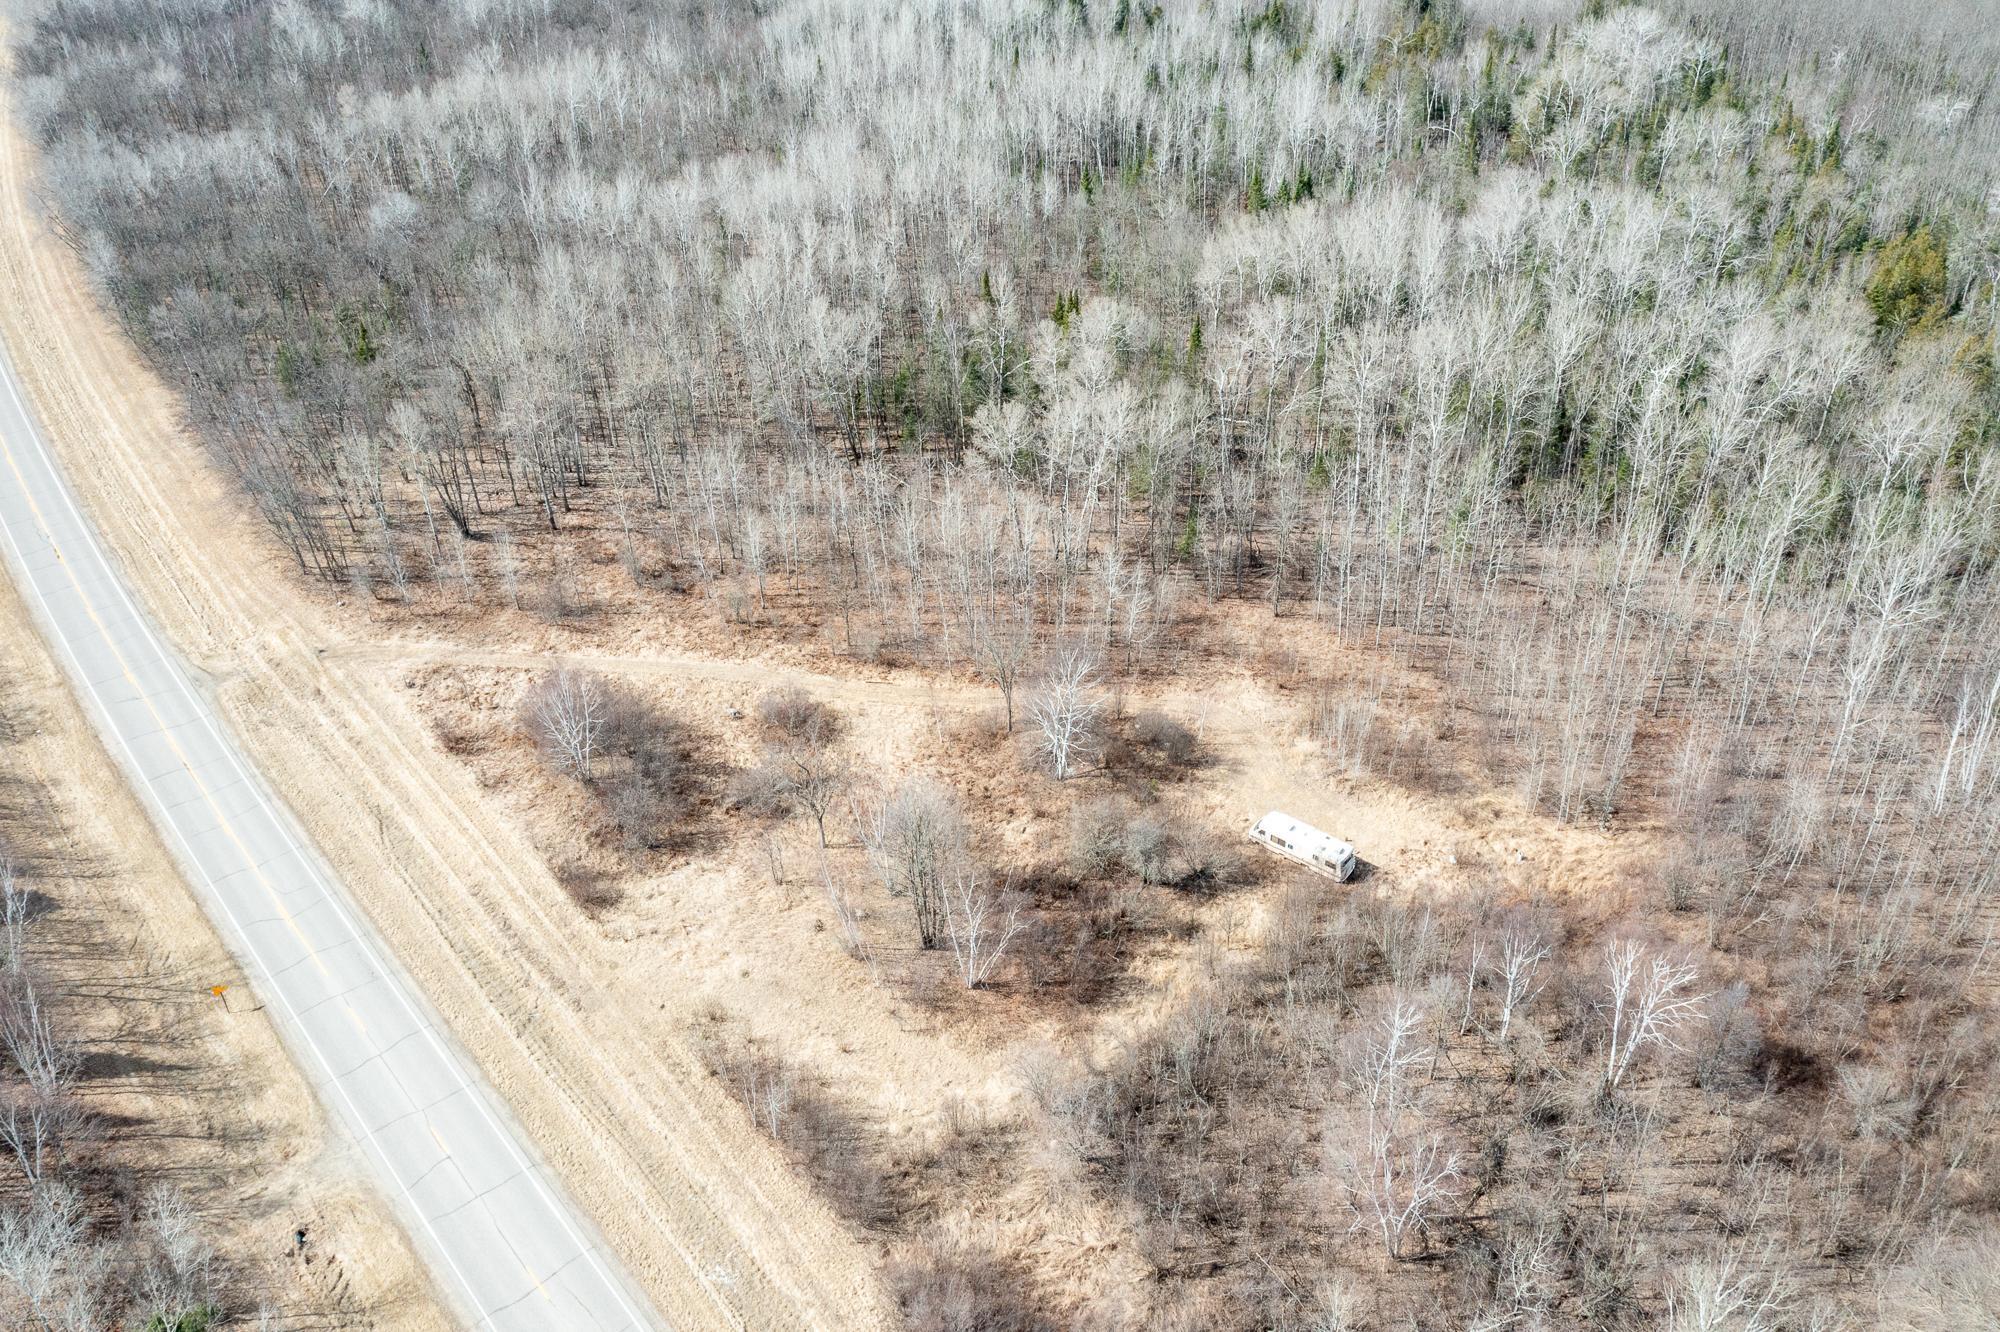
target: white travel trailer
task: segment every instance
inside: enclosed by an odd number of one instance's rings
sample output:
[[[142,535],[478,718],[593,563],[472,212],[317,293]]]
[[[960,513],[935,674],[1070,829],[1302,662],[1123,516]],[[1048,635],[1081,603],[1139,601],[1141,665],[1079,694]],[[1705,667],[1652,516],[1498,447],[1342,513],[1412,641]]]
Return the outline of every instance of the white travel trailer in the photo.
[[[1272,811],[1257,821],[1250,830],[1250,837],[1270,849],[1315,871],[1341,881],[1349,880],[1357,865],[1354,847],[1282,812]]]

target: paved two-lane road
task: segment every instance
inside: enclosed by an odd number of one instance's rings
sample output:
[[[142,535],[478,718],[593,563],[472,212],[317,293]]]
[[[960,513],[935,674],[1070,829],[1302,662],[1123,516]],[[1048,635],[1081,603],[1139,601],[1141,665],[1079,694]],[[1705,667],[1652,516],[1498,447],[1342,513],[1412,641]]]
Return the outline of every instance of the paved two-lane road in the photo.
[[[464,1055],[456,1049],[291,817],[257,775],[175,654],[160,638],[73,498],[0,350],[0,543],[17,583],[115,758],[119,760],[225,939],[269,1007],[333,1116],[354,1136],[435,1273],[438,1288],[471,1328],[510,1332],[614,1332],[660,1325],[596,1235],[565,1198]]]

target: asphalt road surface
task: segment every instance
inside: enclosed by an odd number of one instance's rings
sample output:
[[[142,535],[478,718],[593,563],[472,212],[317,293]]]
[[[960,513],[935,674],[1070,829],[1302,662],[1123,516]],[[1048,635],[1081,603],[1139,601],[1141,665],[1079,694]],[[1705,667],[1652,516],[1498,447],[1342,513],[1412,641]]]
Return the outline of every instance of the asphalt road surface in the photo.
[[[469,1061],[453,1044],[287,811],[261,780],[105,554],[43,440],[4,354],[0,353],[0,540],[16,582],[111,750],[335,1119],[352,1134],[435,1274],[437,1287],[470,1328],[543,1332],[642,1329],[660,1325],[590,1226],[569,1203]]]

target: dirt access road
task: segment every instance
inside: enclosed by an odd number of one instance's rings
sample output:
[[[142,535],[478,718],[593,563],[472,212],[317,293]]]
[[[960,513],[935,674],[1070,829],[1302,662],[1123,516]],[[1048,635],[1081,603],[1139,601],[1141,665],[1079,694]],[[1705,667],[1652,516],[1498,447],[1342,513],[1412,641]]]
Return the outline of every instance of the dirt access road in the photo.
[[[680,1044],[636,1042],[620,1013],[597,1000],[617,962],[514,829],[494,820],[465,775],[428,740],[422,722],[376,671],[339,665],[340,629],[294,594],[269,545],[179,424],[174,402],[95,303],[74,255],[49,232],[33,199],[33,153],[10,120],[0,132],[0,326],[23,385],[83,506],[173,646],[206,677],[206,691],[407,970],[664,1317],[675,1327],[874,1327],[886,1322],[866,1253],[792,1175]]]

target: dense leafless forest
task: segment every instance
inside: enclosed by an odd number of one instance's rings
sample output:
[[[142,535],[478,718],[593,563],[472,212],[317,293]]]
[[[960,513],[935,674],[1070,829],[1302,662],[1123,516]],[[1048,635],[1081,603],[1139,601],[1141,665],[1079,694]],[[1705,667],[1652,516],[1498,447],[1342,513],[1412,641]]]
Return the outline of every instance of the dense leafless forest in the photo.
[[[1661,854],[1603,904],[1492,892],[1437,903],[1307,887],[1285,893],[1256,956],[1219,966],[1142,1044],[1025,1068],[1030,1118],[925,1168],[986,1188],[1008,1152],[1126,1214],[1153,1280],[1127,1292],[1058,1292],[1028,1255],[970,1246],[900,1204],[845,1135],[834,1191],[899,1252],[887,1275],[912,1326],[1961,1328],[2000,1310],[1993,939],[2000,874],[2000,44],[1986,6],[1673,0],[1656,8],[1530,0],[684,4],[63,0],[26,9],[14,53],[53,208],[115,309],[307,579],[450,615],[504,603],[582,621],[605,561],[670,617],[694,597],[831,628],[841,649],[986,680],[1059,781],[1098,755],[1100,684],[1162,676],[1212,650],[1196,610],[1309,623],[1320,655],[1430,681],[1445,712],[1405,715],[1397,690],[1327,686],[1317,730],[1333,768],[1411,783],[1500,785],[1555,822],[1661,828]],[[859,830],[932,949],[973,926],[1013,946],[1024,908],[956,881],[968,811],[913,783]],[[826,819],[843,772],[824,766],[807,702],[774,702],[771,757],[730,798]],[[552,676],[531,707],[558,761],[587,781],[600,704],[629,739],[661,727],[578,677]],[[1078,805],[1068,880],[1153,880],[1165,831]],[[613,813],[634,841],[690,798],[679,740],[625,744]],[[766,1086],[772,1068],[736,1058],[724,1073]]]

